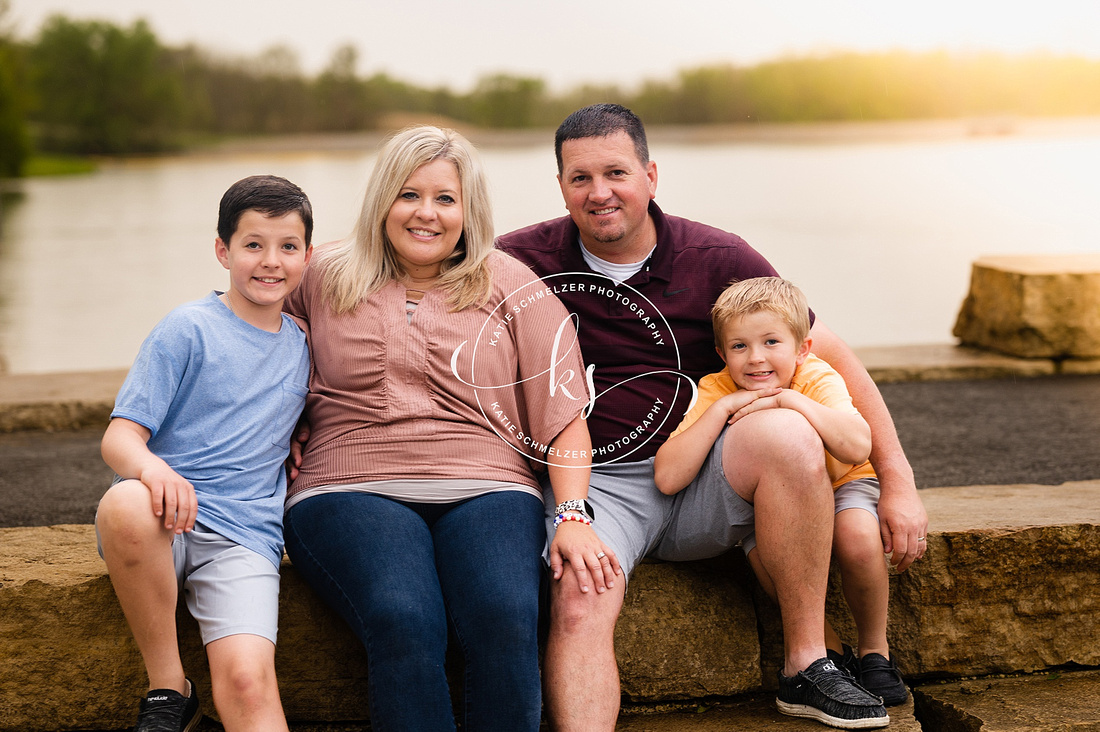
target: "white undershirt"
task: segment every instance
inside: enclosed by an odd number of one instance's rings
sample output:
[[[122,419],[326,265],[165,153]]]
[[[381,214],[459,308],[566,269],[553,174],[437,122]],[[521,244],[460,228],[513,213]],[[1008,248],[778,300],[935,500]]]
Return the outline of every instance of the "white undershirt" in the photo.
[[[611,262],[598,257],[590,252],[578,238],[584,261],[593,271],[603,274],[612,279],[617,285],[627,280],[642,269],[654,250],[655,246],[638,262],[624,264]]]

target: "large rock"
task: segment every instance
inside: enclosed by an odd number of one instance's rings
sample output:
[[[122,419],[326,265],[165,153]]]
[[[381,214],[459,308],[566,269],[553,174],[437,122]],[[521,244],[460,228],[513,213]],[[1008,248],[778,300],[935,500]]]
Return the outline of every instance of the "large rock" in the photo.
[[[1026,358],[1100,358],[1100,253],[1079,255],[1011,256],[981,258],[973,264],[970,289],[960,311],[953,333],[965,344]]]

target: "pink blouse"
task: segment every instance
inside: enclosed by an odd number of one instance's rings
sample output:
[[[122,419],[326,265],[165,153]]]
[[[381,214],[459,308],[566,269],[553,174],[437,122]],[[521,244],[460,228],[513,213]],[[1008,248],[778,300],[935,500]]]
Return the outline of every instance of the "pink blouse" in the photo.
[[[537,487],[530,460],[543,461],[548,444],[586,407],[589,396],[573,324],[561,303],[527,267],[503,252],[494,251],[489,258],[492,275],[491,295],[486,305],[449,313],[442,291],[429,290],[408,319],[405,287],[393,281],[367,298],[354,311],[338,316],[321,300],[322,251],[308,268],[300,286],[286,301],[285,310],[308,323],[312,375],[305,410],[311,429],[300,472],[287,497],[312,487],[397,479],[481,479]]]

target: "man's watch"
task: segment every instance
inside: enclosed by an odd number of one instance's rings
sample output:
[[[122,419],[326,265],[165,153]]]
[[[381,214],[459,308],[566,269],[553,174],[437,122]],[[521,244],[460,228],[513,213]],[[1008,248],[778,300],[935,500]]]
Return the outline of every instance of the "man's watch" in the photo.
[[[554,512],[559,515],[571,511],[579,512],[585,515],[590,521],[594,521],[594,509],[588,500],[584,499],[569,499],[557,505]]]

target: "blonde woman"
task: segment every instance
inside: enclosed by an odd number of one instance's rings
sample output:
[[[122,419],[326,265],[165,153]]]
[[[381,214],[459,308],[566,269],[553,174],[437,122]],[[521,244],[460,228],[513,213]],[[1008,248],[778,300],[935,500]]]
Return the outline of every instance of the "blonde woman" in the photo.
[[[581,412],[588,400],[573,326],[562,306],[523,264],[492,248],[492,215],[484,177],[474,149],[454,131],[418,126],[394,135],[379,154],[353,235],[319,251],[286,309],[308,323],[313,370],[305,413],[309,433],[288,494],[285,528],[288,554],[304,578],[344,617],[367,649],[371,722],[374,729],[454,730],[457,707],[465,730],[538,730],[541,706],[536,630],[545,531],[542,491],[532,466],[546,467],[555,504],[567,502],[553,546],[575,566],[579,583],[601,589],[614,577],[612,552],[601,544],[581,508],[588,487],[590,439]],[[449,624],[465,658],[464,704],[452,705],[444,669]]]

